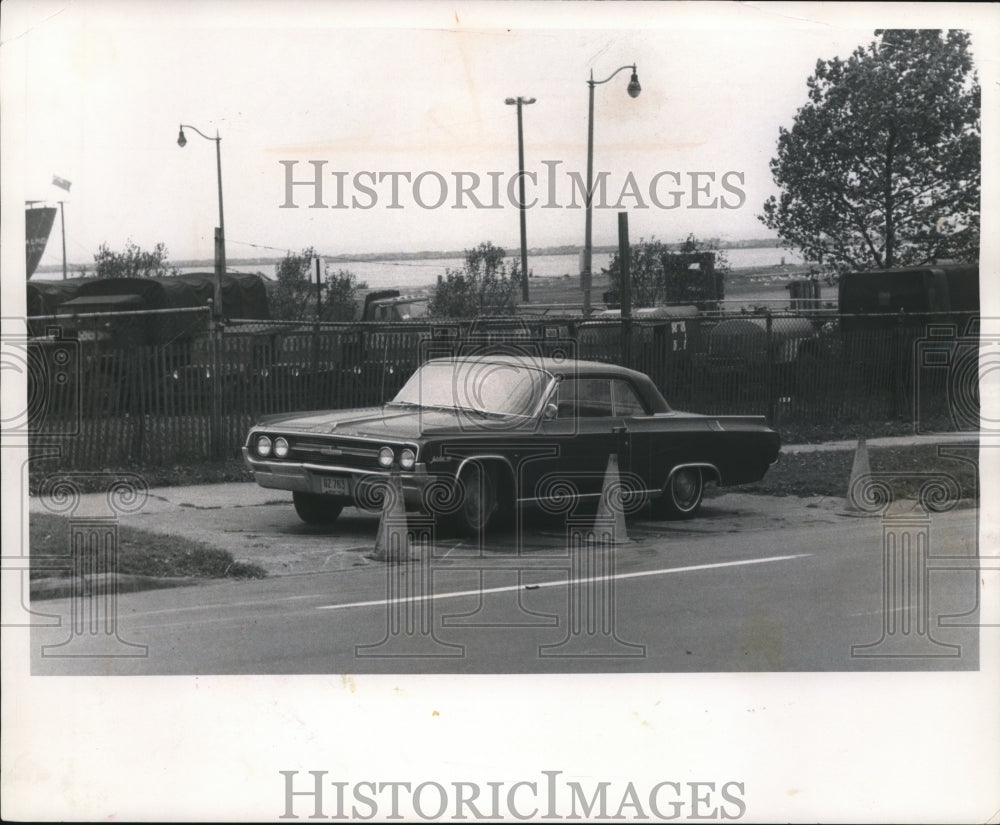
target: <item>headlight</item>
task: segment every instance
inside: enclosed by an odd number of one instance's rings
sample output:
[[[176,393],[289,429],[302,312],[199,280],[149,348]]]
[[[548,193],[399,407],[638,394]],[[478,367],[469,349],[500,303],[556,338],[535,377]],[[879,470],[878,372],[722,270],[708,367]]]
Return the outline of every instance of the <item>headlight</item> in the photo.
[[[259,456],[265,457],[270,454],[272,443],[270,438],[266,436],[259,436],[256,442],[256,450]]]
[[[379,464],[384,467],[390,467],[395,459],[395,455],[392,449],[388,446],[384,446],[379,449],[378,460]]]
[[[412,449],[406,448],[400,453],[400,464],[403,469],[412,469],[415,463],[415,455]]]
[[[282,458],[286,457],[289,451],[289,445],[286,439],[282,437],[278,437],[274,442],[273,446],[274,454],[277,458]]]

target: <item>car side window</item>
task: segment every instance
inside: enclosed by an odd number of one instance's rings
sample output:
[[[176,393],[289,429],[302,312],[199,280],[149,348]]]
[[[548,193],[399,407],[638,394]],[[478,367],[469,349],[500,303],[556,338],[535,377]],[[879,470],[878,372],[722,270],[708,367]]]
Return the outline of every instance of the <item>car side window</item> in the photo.
[[[603,378],[573,378],[560,381],[557,396],[558,418],[562,419],[575,417],[580,418],[611,418],[612,411],[611,380]]]
[[[613,381],[614,405],[614,413],[616,417],[625,417],[649,414],[647,409],[630,383],[620,378]]]

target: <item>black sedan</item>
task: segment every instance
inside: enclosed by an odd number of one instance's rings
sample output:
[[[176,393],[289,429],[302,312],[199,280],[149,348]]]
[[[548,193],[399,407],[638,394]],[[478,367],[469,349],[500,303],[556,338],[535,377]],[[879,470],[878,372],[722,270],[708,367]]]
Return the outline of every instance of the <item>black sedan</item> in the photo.
[[[706,482],[728,485],[759,481],[778,457],[780,438],[759,416],[708,416],[672,410],[647,375],[610,364],[512,355],[430,359],[416,371],[392,400],[381,407],[266,416],[253,426],[243,448],[244,458],[260,486],[291,491],[297,513],[306,523],[334,522],[345,505],[379,508],[390,474],[398,474],[407,507],[450,519],[462,530],[477,533],[511,517],[522,503],[556,508],[600,498],[610,455],[616,456],[623,501],[633,505],[649,502],[657,518],[689,518],[699,510]]]

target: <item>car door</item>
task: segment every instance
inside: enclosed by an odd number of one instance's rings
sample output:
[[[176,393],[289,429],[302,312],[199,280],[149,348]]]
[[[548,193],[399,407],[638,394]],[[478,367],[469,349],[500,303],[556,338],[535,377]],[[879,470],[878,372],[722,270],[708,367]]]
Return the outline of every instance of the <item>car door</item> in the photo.
[[[614,411],[614,429],[618,434],[620,471],[632,474],[642,480],[629,481],[626,486],[631,489],[649,489],[649,482],[654,474],[652,446],[648,425],[644,427],[636,422],[648,421],[651,411],[631,382],[624,378],[615,378],[612,383],[612,391]]]
[[[555,399],[557,410],[555,418],[545,421],[541,428],[541,434],[553,440],[558,452],[540,485],[543,489],[557,476],[572,483],[580,495],[595,496],[600,494],[609,456],[613,452],[619,455],[619,466],[627,462],[624,424],[614,413],[611,376],[579,376],[565,378],[559,384]]]

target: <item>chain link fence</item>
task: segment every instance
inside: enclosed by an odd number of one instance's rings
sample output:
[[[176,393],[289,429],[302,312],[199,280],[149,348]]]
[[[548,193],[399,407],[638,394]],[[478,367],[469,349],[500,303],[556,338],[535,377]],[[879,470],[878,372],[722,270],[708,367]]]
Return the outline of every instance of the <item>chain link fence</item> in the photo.
[[[566,317],[483,319],[467,322],[333,323],[233,322],[223,326],[190,322],[191,333],[150,345],[108,334],[64,334],[60,316],[29,319],[35,335],[28,339],[28,428],[33,452],[59,447],[61,467],[80,469],[186,463],[237,456],[247,429],[261,415],[299,411],[374,406],[389,400],[426,356],[515,349],[535,355],[619,363],[649,374],[673,408],[711,414],[761,414],[775,427],[896,421],[911,424],[917,432],[978,429],[978,317],[971,314],[858,316],[806,312],[753,314],[685,315],[640,319]],[[152,320],[120,313],[130,331]]]

